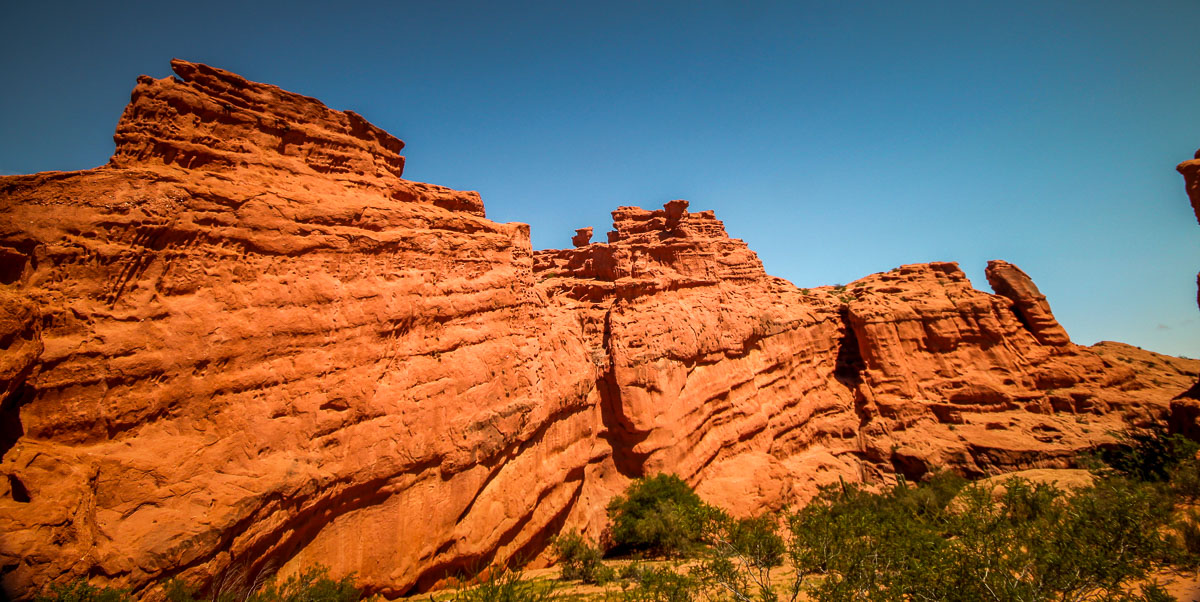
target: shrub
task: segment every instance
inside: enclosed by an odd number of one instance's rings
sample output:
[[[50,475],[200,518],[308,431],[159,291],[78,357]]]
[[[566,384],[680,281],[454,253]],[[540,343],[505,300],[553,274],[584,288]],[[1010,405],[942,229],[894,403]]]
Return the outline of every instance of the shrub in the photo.
[[[639,580],[644,572],[648,569],[643,565],[641,561],[635,559],[621,568],[617,575],[619,579],[626,580]]]
[[[1144,482],[1163,482],[1171,480],[1172,472],[1180,468],[1196,470],[1195,455],[1200,448],[1200,444],[1177,434],[1169,434],[1165,427],[1135,428],[1115,434],[1117,441],[1115,446],[1099,449],[1097,459],[1104,465],[1095,470],[1102,476],[1121,476]]]
[[[1173,494],[1185,500],[1192,502],[1200,501],[1200,463],[1193,457],[1181,461],[1169,470],[1169,486]]]
[[[1164,588],[1157,583],[1151,583],[1141,588],[1141,596],[1134,597],[1132,600],[1146,602],[1175,602],[1177,599],[1169,594]]]
[[[931,476],[923,483],[915,487],[911,486],[902,478],[893,489],[892,495],[896,497],[899,504],[904,506],[915,515],[932,519],[937,519],[943,516],[952,500],[956,498],[967,484],[966,479],[951,471],[942,471]]]
[[[1175,545],[1167,530],[1173,507],[1160,486],[1118,478],[1108,479],[1069,494],[1049,485],[1014,479],[1004,483],[1004,495],[997,496],[993,488],[976,485],[963,488],[954,502],[949,496],[958,486],[950,479],[916,488],[902,484],[880,494],[870,493],[855,485],[826,489],[811,503],[788,519],[792,536],[786,553],[800,581],[815,574],[823,577],[809,589],[817,600],[900,599],[934,599],[941,600],[1162,599],[1160,589],[1144,588],[1140,597],[1125,589],[1129,583],[1145,579],[1156,563],[1172,561]]]
[[[653,477],[637,479],[629,486],[624,494],[613,499],[607,508],[612,530],[612,538],[619,551],[641,551],[653,554],[680,555],[694,549],[701,542],[704,514],[711,511],[684,481],[673,475],[661,474]]]
[[[1192,569],[1200,568],[1200,512],[1192,510],[1183,515],[1174,527],[1178,537],[1178,549],[1174,563]]]
[[[946,540],[941,534],[942,522],[917,512],[918,505],[905,485],[883,494],[873,494],[854,484],[827,489],[789,521],[792,536],[788,554],[799,581],[818,574],[825,577],[812,589],[815,597],[822,600],[848,600],[903,597],[905,593],[918,597],[940,580],[939,574],[944,573]]]
[[[66,584],[56,584],[49,587],[49,593],[35,597],[35,602],[124,602],[132,599],[127,590],[107,587],[102,588],[91,585],[85,579],[81,578]]]
[[[264,588],[250,598],[250,602],[355,602],[362,596],[356,587],[352,576],[346,576],[336,581],[330,578],[326,567],[317,566],[292,575],[281,583],[274,579],[268,582]]]
[[[488,570],[473,580],[467,581],[460,581],[452,599],[453,602],[540,602],[557,599],[554,584],[522,579],[516,571],[505,570]]]
[[[597,547],[593,546],[591,542],[578,533],[570,533],[557,537],[552,543],[553,552],[560,565],[560,574],[562,579],[571,580],[580,580],[585,583],[596,584],[603,584],[614,579],[615,571],[602,563],[602,551]]]
[[[640,572],[633,586],[622,591],[621,599],[628,602],[692,602],[698,599],[703,587],[702,581],[694,576],[681,573],[667,567],[659,567],[644,570]]]
[[[276,577],[261,583],[253,583],[244,587],[219,588],[212,595],[201,596],[197,588],[178,579],[169,580],[164,587],[164,596],[170,602],[356,602],[361,596],[351,575],[335,581],[329,577],[327,567],[318,565],[301,571],[281,581]]]
[[[777,600],[772,579],[772,570],[783,565],[787,547],[779,532],[780,518],[770,513],[757,517],[735,519],[720,515],[710,523],[705,537],[711,544],[709,556],[698,568],[697,574],[707,582],[738,600],[751,600],[756,590],[759,598],[765,602]],[[798,591],[802,580],[795,580],[790,591],[794,596]]]

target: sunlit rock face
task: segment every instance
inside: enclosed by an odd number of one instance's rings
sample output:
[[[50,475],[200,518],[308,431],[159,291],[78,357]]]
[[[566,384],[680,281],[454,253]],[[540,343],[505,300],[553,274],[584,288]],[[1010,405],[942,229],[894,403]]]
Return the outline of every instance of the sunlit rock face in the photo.
[[[171,576],[201,583],[323,564],[336,576],[353,573],[364,591],[394,597],[490,562],[536,558],[552,536],[565,528],[600,537],[607,500],[639,475],[679,473],[707,499],[741,514],[803,501],[828,482],[920,477],[948,467],[973,476],[1036,466],[1060,466],[1125,423],[1162,420],[1171,399],[1193,382],[1200,365],[1110,342],[1089,348],[1072,345],[1031,280],[1015,266],[996,261],[987,273],[999,296],[977,291],[953,263],[906,266],[843,286],[804,290],[766,274],[757,256],[710,212],[690,212],[685,200],[658,209],[618,208],[605,243],[581,228],[570,249],[532,252],[527,225],[488,221],[478,194],[403,180],[402,143],[357,115],[205,65],[173,61],[173,78],[140,78],[115,134],[117,149],[109,164],[94,170],[0,177],[0,562],[5,595],[20,599],[81,576],[149,595]]]

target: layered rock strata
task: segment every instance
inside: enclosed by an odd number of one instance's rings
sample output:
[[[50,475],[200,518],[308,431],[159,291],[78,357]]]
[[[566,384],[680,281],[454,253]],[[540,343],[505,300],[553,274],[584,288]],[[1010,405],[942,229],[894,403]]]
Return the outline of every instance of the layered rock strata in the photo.
[[[709,212],[689,212],[687,201],[672,201],[660,210],[619,207],[606,242],[591,242],[591,229],[577,231],[573,249],[532,252],[527,225],[490,222],[477,194],[403,180],[402,143],[354,114],[205,65],[174,61],[175,78],[140,78],[117,130],[114,159],[99,169],[0,178],[0,413],[0,565],[5,596],[27,599],[47,584],[84,576],[150,596],[171,576],[206,584],[324,564],[337,576],[353,573],[363,591],[391,597],[432,586],[462,570],[539,555],[550,536],[569,528],[600,536],[607,500],[635,477],[662,471],[681,474],[708,500],[743,513],[805,500],[820,485],[840,480],[880,482],[952,468],[971,475],[1071,463],[1073,455],[1128,423],[1161,420],[1170,398],[1193,382],[1200,365],[1115,344],[1073,346],[1027,275],[999,261],[987,270],[998,296],[975,290],[954,263],[905,266],[842,286],[803,290],[767,274],[755,254]]]
[[[587,494],[583,476],[608,455],[596,434],[602,424],[592,367],[570,315],[547,313],[533,283],[528,227],[487,221],[477,194],[402,180],[398,141],[350,114],[216,69],[176,61],[177,78],[140,79],[118,130],[114,161],[93,171],[0,178],[0,248],[4,248],[3,334],[4,429],[0,513],[0,562],[6,592],[25,597],[47,583],[90,574],[143,591],[148,585],[173,576],[209,583],[232,571],[251,575],[315,561],[358,576],[364,589],[392,596],[481,562],[529,554]]]

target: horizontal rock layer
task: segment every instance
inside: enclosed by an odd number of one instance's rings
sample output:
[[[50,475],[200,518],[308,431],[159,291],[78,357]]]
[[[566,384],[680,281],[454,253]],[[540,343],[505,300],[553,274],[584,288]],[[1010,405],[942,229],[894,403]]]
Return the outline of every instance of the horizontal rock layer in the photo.
[[[0,564],[5,595],[27,599],[45,585],[85,576],[154,596],[156,584],[175,576],[204,583],[324,563],[338,576],[353,572],[364,591],[394,597],[490,562],[535,557],[564,528],[600,536],[607,500],[635,477],[662,471],[681,474],[707,499],[743,513],[800,501],[837,479],[877,482],[949,468],[973,475],[1038,466],[1062,466],[1124,424],[1162,419],[1169,399],[1194,381],[1200,364],[1117,345],[1073,346],[1028,276],[1012,265],[996,263],[988,271],[999,296],[975,290],[954,263],[906,266],[847,285],[804,290],[766,274],[756,255],[708,212],[689,212],[685,200],[658,209],[618,208],[607,243],[591,243],[591,229],[579,230],[572,249],[532,252],[527,225],[489,222],[477,194],[402,180],[402,143],[356,115],[207,66],[175,61],[176,78],[141,78],[116,132],[117,150],[110,164],[90,171],[0,177],[0,413]]]

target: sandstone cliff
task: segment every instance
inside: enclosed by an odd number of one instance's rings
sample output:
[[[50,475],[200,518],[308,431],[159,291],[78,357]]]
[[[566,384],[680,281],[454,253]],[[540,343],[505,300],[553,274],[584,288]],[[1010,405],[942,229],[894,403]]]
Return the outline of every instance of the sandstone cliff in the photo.
[[[684,200],[657,210],[619,207],[606,242],[591,243],[591,228],[578,231],[573,249],[532,252],[527,225],[488,221],[478,194],[403,180],[403,143],[352,113],[208,66],[173,60],[174,78],[140,78],[115,134],[117,149],[109,164],[94,170],[0,177],[0,512],[2,585],[6,595],[26,599],[47,583],[87,576],[147,594],[169,576],[200,582],[324,563],[337,575],[354,572],[365,591],[394,597],[488,562],[535,556],[564,527],[600,534],[604,503],[633,477],[665,470],[682,475],[708,500],[742,512],[803,500],[823,483],[919,476],[948,466],[973,476],[1020,468],[1070,465],[1072,456],[1126,423],[1163,419],[1170,399],[1194,381],[1200,365],[1115,344],[1073,346],[1028,276],[1012,265],[993,261],[987,275],[998,295],[975,290],[954,263],[905,266],[842,286],[803,290],[766,274],[756,255],[709,212],[690,212]]]

